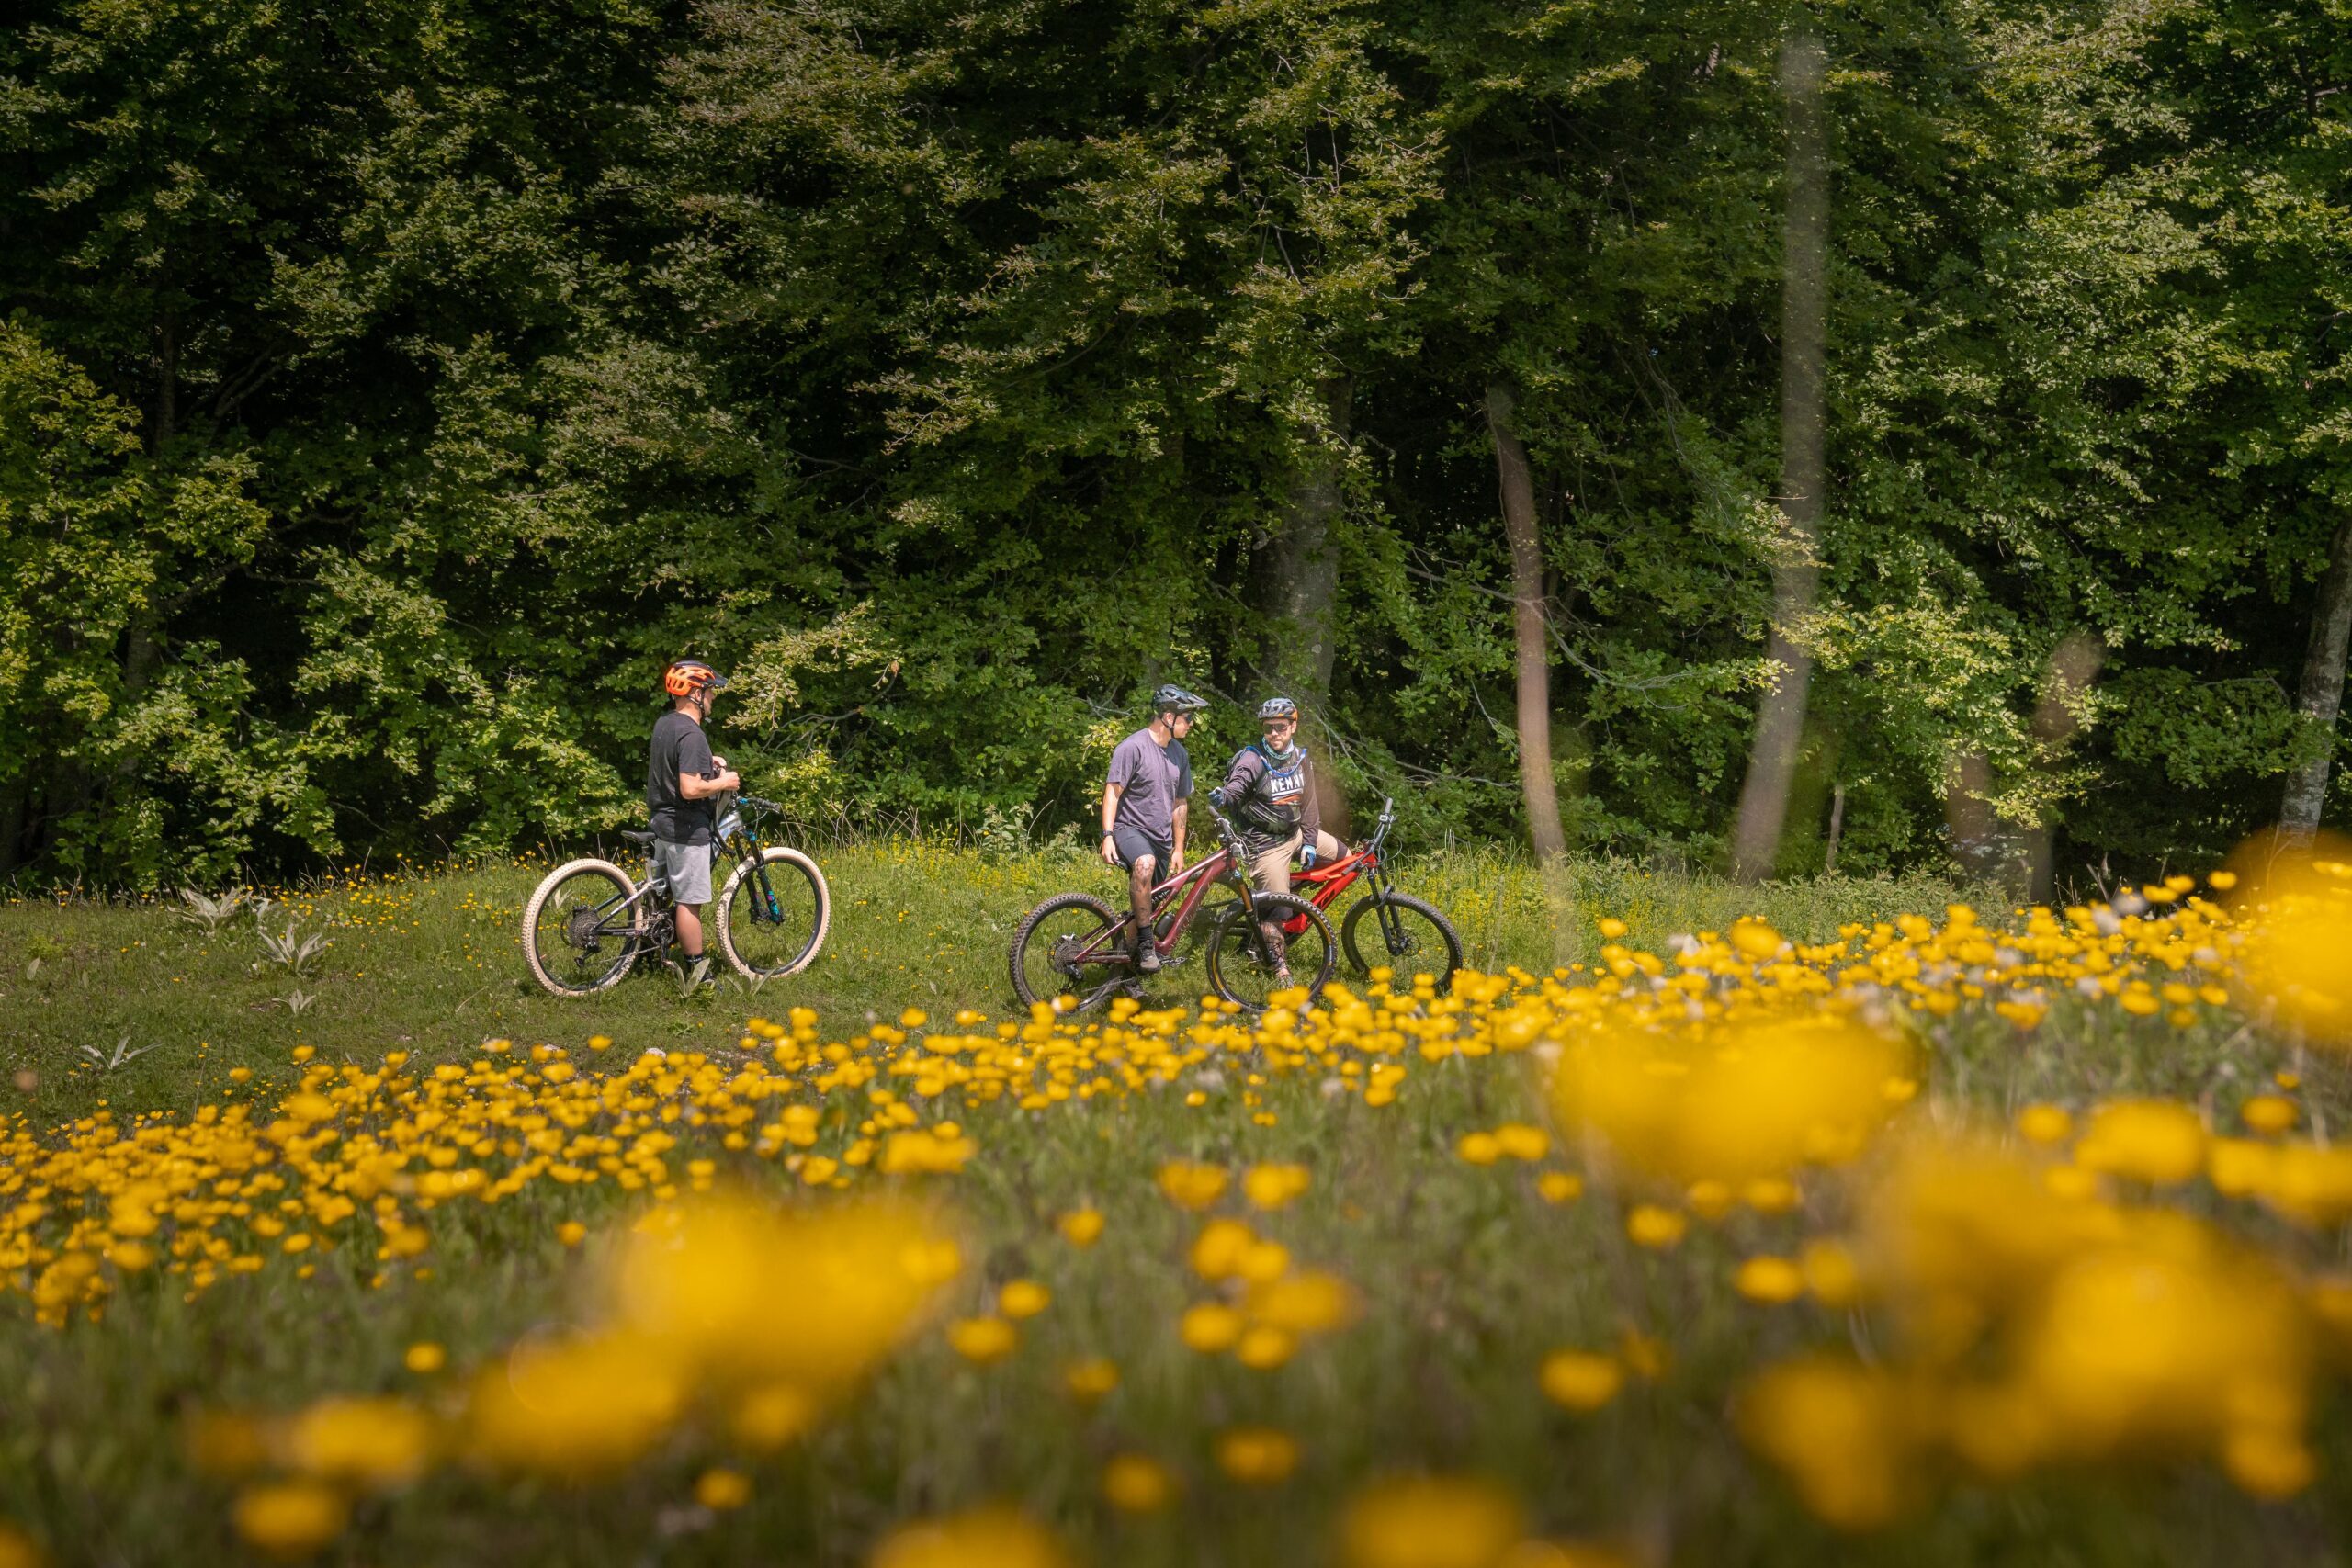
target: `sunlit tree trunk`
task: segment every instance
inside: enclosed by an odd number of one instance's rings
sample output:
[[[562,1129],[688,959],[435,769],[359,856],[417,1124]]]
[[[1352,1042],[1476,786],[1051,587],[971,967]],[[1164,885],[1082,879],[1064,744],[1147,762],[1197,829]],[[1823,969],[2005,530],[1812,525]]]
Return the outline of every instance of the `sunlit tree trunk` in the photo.
[[[1516,709],[1521,779],[1532,843],[1544,884],[1556,957],[1565,962],[1570,950],[1566,844],[1553,761],[1549,682],[1549,627],[1544,584],[1543,550],[1530,463],[1514,424],[1514,402],[1509,388],[1497,384],[1487,388],[1485,408],[1496,456],[1502,512],[1510,557],[1516,664]]]
[[[1822,92],[1826,62],[1819,40],[1801,35],[1784,44],[1779,69],[1788,118],[1781,376],[1782,474],[1781,513],[1786,525],[1775,547],[1772,623],[1766,651],[1778,674],[1761,700],[1748,771],[1743,784],[1734,829],[1733,871],[1740,880],[1758,881],[1772,874],[1785,822],[1804,727],[1811,669],[1811,657],[1800,642],[1800,626],[1814,606],[1818,571],[1816,557],[1824,484],[1826,244],[1828,193]]]
[[[2058,765],[2065,748],[2080,728],[2083,705],[2102,663],[2105,650],[2095,637],[2079,631],[2064,638],[2053,653],[2045,687],[2032,720],[2032,733],[2049,767]],[[2054,885],[2053,825],[2045,819],[2030,829],[2025,836],[2028,897],[2040,904],[2051,900]]]
[[[2297,841],[2308,841],[2319,826],[2331,771],[2347,658],[2347,641],[2352,641],[2352,515],[2335,528],[2313,613],[2298,700],[2299,712],[2324,732],[2325,743],[2312,758],[2289,773],[2281,806],[2280,836]]]

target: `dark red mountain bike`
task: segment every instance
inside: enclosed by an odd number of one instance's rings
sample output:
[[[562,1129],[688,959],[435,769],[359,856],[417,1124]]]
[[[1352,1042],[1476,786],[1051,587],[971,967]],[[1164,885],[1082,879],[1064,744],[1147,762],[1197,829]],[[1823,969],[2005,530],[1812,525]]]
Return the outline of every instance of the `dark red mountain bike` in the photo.
[[[1283,971],[1314,999],[1329,981],[1337,964],[1329,927],[1319,908],[1299,896],[1257,891],[1242,873],[1236,829],[1222,814],[1209,810],[1223,840],[1219,849],[1152,889],[1152,939],[1161,957],[1161,974],[1187,967],[1195,951],[1205,949],[1207,979],[1217,995],[1241,1008],[1261,1011],[1283,985]],[[1091,894],[1073,892],[1048,897],[1027,914],[1015,931],[1009,954],[1010,980],[1020,1000],[1032,1005],[1069,995],[1081,1011],[1155,980],[1136,966],[1133,918]],[[1274,947],[1263,932],[1268,925],[1281,928],[1284,940]],[[1196,921],[1202,936],[1189,941]]]
[[[1446,916],[1426,901],[1395,891],[1379,854],[1394,821],[1393,799],[1387,799],[1371,841],[1337,860],[1292,875],[1293,890],[1304,892],[1317,910],[1328,910],[1359,877],[1369,877],[1374,891],[1353,905],[1341,924],[1341,945],[1351,966],[1360,974],[1379,964],[1390,966],[1401,977],[1428,972],[1442,994],[1464,959],[1461,939]],[[1303,917],[1284,925],[1285,933],[1306,930]]]

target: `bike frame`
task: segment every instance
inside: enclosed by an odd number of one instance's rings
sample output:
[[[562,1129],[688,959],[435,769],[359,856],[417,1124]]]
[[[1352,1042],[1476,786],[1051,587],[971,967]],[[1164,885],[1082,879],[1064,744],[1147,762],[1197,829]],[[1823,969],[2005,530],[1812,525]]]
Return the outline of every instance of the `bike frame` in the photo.
[[[757,897],[752,908],[752,920],[783,923],[783,910],[767,878],[763,843],[754,826],[759,818],[781,810],[770,802],[740,795],[717,817],[713,849],[724,851],[737,868],[748,863]],[[673,919],[642,933],[634,916],[627,919],[627,924],[616,926],[612,919],[649,898],[656,914],[666,918],[675,907],[666,877],[650,874],[632,894],[594,907],[598,920],[594,935],[625,937],[634,944],[639,956],[649,952],[666,957],[675,928]],[[714,883],[718,880],[714,853]]]
[[[1361,877],[1369,877],[1375,893],[1390,892],[1390,879],[1379,854],[1394,821],[1393,799],[1385,800],[1374,837],[1363,847],[1329,863],[1293,874],[1294,888],[1306,890],[1308,899],[1319,909],[1327,910]],[[1385,903],[1378,911],[1385,939],[1395,940],[1400,933],[1391,926],[1396,918]],[[1305,918],[1296,918],[1284,927],[1290,935],[1305,929]]]
[[[1229,829],[1226,834],[1227,841],[1216,852],[1151,889],[1153,943],[1163,959],[1171,956],[1212,886],[1222,880],[1238,886],[1245,909],[1254,919],[1256,905],[1248,879],[1238,874]],[[1124,939],[1135,923],[1131,909],[1068,958],[1069,964],[1099,964],[1108,967],[1134,964],[1136,957]],[[1164,938],[1157,935],[1157,927],[1173,906],[1176,912]]]

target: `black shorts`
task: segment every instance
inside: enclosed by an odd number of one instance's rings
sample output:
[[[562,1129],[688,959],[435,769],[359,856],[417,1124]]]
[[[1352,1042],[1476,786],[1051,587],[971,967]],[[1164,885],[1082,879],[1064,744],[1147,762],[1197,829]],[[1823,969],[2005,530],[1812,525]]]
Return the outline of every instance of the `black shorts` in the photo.
[[[1166,875],[1172,862],[1172,848],[1169,843],[1155,840],[1138,829],[1123,826],[1114,828],[1112,837],[1114,850],[1122,865],[1131,869],[1137,860],[1147,855],[1155,856],[1157,872]]]

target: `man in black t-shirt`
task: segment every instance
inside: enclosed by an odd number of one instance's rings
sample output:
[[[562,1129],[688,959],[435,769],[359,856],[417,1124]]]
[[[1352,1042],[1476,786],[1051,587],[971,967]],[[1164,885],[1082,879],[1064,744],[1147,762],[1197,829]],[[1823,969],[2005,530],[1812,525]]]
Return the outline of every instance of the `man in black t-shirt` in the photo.
[[[727,680],[699,660],[683,660],[669,667],[663,682],[673,705],[655,721],[650,742],[646,798],[655,839],[650,853],[655,872],[669,880],[679,945],[688,966],[689,985],[699,986],[710,965],[704,945],[701,908],[711,901],[715,796],[741,787],[741,778],[710,750],[703,728],[716,694],[728,687]]]

